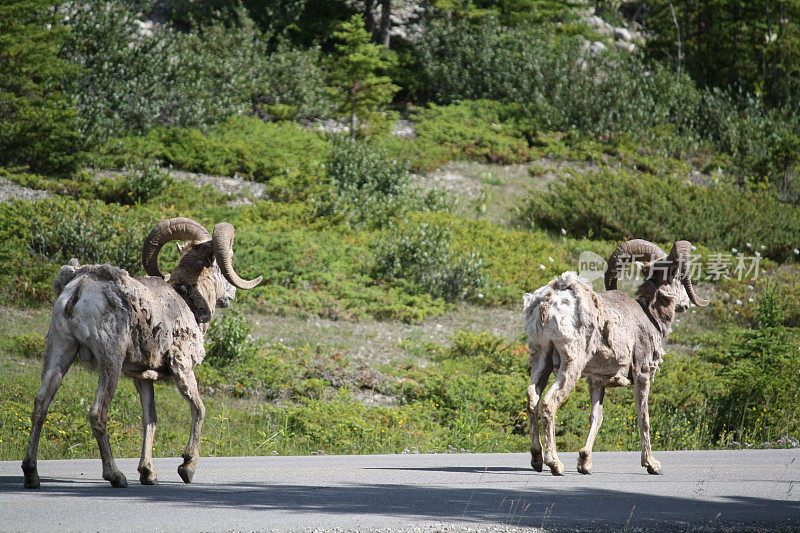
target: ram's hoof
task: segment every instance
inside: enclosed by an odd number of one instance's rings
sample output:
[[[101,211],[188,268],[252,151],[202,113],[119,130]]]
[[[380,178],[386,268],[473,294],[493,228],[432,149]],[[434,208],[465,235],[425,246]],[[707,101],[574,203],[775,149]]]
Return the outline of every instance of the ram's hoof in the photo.
[[[41,485],[36,465],[30,465],[24,462],[23,461],[22,467],[24,475],[24,487],[28,489],[39,489]]]
[[[585,450],[581,450],[579,453],[579,456],[577,469],[579,473],[587,475],[591,474],[592,470],[591,453]]]
[[[178,471],[180,478],[187,484],[191,484],[195,470],[186,466],[187,465],[182,465],[178,467]]]
[[[544,464],[543,459],[541,453],[537,455],[532,454],[531,461],[531,465],[534,470],[538,472],[542,472]]]
[[[117,488],[126,488],[128,485],[127,480],[124,474],[118,470],[108,475],[104,475],[104,479],[110,482],[111,486]]]
[[[30,474],[26,472],[24,476],[24,487],[28,489],[39,489],[41,486],[39,477],[37,472],[34,472]]]
[[[157,476],[155,471],[148,468],[145,468],[140,471],[140,483],[143,485],[157,485],[158,483]]]
[[[564,474],[564,465],[560,460],[556,460],[552,465],[549,465],[551,470],[551,473],[555,476],[563,476]]]
[[[647,465],[646,467],[648,474],[655,475],[662,475],[663,473],[660,465],[655,466],[651,465]]]

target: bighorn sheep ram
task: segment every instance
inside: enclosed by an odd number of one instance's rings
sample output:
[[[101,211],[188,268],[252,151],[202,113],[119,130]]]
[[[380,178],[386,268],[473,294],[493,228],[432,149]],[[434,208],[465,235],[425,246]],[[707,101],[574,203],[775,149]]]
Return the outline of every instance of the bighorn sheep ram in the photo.
[[[235,288],[253,289],[263,278],[246,281],[238,276],[232,266],[234,227],[227,223],[216,224],[212,236],[201,224],[186,218],[173,218],[160,223],[144,241],[142,262],[148,276],[133,278],[126,271],[108,264],[79,266],[75,259],[61,268],[54,284],[56,299],[45,347],[41,387],[36,397],[31,419],[31,431],[26,456],[22,464],[25,488],[40,488],[37,466],[38,443],[47,410],[65,374],[79,353],[81,360],[99,371],[99,384],[88,417],[100,450],[104,478],[115,487],[127,487],[126,477],[117,467],[113,458],[107,428],[108,408],[121,374],[132,378],[141,400],[143,439],[141,459],[138,468],[141,484],[156,485],[157,477],[152,462],[152,450],[156,421],[153,382],[171,377],[191,408],[192,422],[190,437],[178,472],[185,483],[191,482],[199,455],[201,428],[205,412],[198,390],[193,369],[205,356],[203,340],[216,306],[229,307],[235,296]],[[180,260],[169,278],[165,278],[158,265],[158,253],[165,244],[173,240],[187,241],[179,248]]]
[[[689,269],[691,245],[688,241],[676,241],[669,255],[650,241],[636,239],[621,244],[610,256],[605,274],[606,292],[597,293],[582,282],[574,272],[567,272],[533,293],[524,295],[525,332],[528,336],[531,367],[531,384],[527,390],[531,437],[531,466],[540,473],[545,463],[554,475],[563,475],[564,466],[556,452],[554,419],[557,410],[582,375],[587,376],[591,401],[590,428],[585,447],[579,452],[578,471],[590,475],[592,447],[603,417],[603,400],[606,387],[633,385],[642,450],[640,463],[651,474],[661,474],[660,464],[652,455],[649,432],[648,399],[650,380],[662,359],[665,341],[676,313],[686,311],[690,301],[698,306],[706,306],[709,302],[698,297],[692,285]],[[637,289],[637,300],[616,290],[618,271],[624,257],[643,261],[644,282]],[[557,371],[554,382],[543,397],[543,391],[553,371]],[[544,434],[544,455],[539,430],[540,416]]]

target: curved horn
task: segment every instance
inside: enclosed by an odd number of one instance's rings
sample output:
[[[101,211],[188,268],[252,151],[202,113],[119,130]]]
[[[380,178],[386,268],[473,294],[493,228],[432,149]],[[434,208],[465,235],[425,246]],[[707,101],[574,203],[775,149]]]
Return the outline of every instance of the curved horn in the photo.
[[[669,255],[669,259],[677,266],[677,275],[680,276],[681,282],[685,289],[692,303],[700,307],[708,306],[711,301],[700,298],[696,293],[693,287],[691,279],[691,274],[689,266],[691,254],[691,242],[683,240],[676,241]]]
[[[649,241],[641,239],[635,239],[621,243],[609,257],[604,278],[606,290],[613,290],[617,288],[617,264],[620,257],[629,256],[633,258],[644,256],[649,260],[664,258],[667,255],[660,247]]]
[[[214,226],[212,239],[214,255],[224,277],[234,286],[241,289],[251,289],[258,285],[262,280],[262,275],[252,280],[247,281],[238,276],[233,268],[232,261],[232,257],[234,238],[234,227],[228,223],[220,223]]]
[[[164,278],[164,274],[160,270],[158,263],[158,255],[162,247],[167,243],[174,240],[195,241],[207,241],[212,237],[203,226],[194,220],[183,217],[178,217],[165,220],[153,229],[143,243],[142,262],[145,272],[149,275]]]

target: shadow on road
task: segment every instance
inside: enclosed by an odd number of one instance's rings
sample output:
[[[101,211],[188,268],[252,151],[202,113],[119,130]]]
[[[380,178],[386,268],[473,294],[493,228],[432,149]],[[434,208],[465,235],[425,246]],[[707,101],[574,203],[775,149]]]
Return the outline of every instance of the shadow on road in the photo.
[[[48,497],[74,497],[92,499],[122,498],[143,503],[169,504],[206,509],[277,510],[295,513],[320,513],[342,515],[378,515],[411,517],[418,520],[465,521],[556,529],[567,528],[616,529],[633,527],[671,531],[692,529],[740,531],[743,527],[766,531],[800,529],[800,504],[795,501],[738,497],[715,501],[700,501],[688,494],[685,498],[667,497],[612,490],[580,488],[552,490],[527,486],[522,490],[462,486],[438,487],[391,484],[355,484],[336,487],[246,483],[184,485],[173,481],[148,488],[134,482],[125,490],[111,489],[106,483],[93,480],[85,482],[55,478],[43,478],[41,492]],[[0,476],[0,492],[24,492],[20,476]]]
[[[440,472],[463,473],[473,473],[477,474],[486,473],[522,473],[530,475],[532,469],[520,467],[488,467],[474,466],[454,467],[439,466],[435,467],[365,467],[364,470],[383,470],[406,471],[421,471]]]

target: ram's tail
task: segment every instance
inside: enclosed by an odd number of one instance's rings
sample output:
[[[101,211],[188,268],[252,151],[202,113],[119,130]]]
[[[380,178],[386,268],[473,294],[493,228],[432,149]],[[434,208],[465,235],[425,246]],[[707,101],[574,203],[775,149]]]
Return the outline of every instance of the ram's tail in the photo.
[[[525,330],[530,338],[547,330],[559,336],[573,337],[582,327],[589,326],[596,329],[604,320],[602,309],[602,304],[596,294],[573,272],[566,272],[533,293],[524,295]]]
[[[62,266],[54,282],[53,286],[55,297],[58,298],[66,285],[70,283],[78,274],[78,270],[80,269],[80,264],[76,258],[72,258],[66,265]]]

